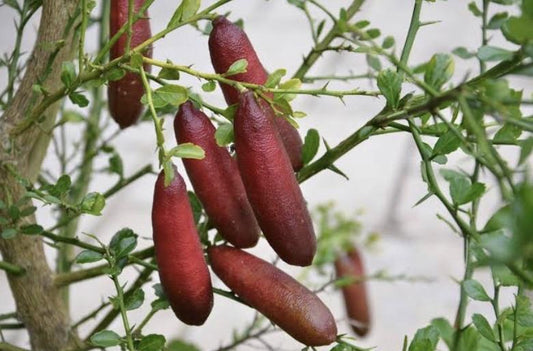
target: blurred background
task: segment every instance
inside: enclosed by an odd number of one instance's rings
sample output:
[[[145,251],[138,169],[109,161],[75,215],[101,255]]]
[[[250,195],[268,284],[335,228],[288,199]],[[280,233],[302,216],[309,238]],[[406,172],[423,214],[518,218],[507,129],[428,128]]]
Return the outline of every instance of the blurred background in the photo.
[[[355,240],[359,242],[369,276],[381,272],[390,277],[404,276],[405,279],[370,280],[367,285],[373,322],[369,335],[363,339],[356,338],[355,344],[362,347],[375,347],[379,350],[401,350],[404,335],[412,337],[417,329],[428,325],[433,318],[444,317],[453,324],[459,298],[458,280],[463,278],[463,242],[436,214],[447,216],[443,207],[433,198],[414,208],[415,203],[426,194],[426,186],[420,179],[420,161],[411,136],[398,133],[373,137],[361,144],[336,163],[350,180],[326,170],[301,185],[310,209],[328,202],[334,202],[336,210],[361,222],[361,233]],[[312,46],[308,23],[303,13],[287,1],[237,0],[219,9],[219,13],[228,13],[231,20],[244,19],[244,27],[265,67],[271,71],[284,67],[291,76]],[[424,2],[421,18],[423,22],[436,21],[420,30],[411,55],[410,65],[424,63],[436,52],[449,53],[459,45],[475,51],[480,45],[481,35],[479,19],[472,16],[464,0]],[[299,96],[294,102],[295,109],[306,112],[309,117],[299,120],[301,136],[314,127],[330,145],[335,145],[375,115],[384,105],[384,99],[368,97],[347,97],[343,100],[327,97]],[[139,246],[151,246],[151,224],[150,219],[154,174],[144,177],[111,199],[100,217],[83,216],[79,232],[95,234],[105,242],[119,229],[128,226],[141,236]],[[188,327],[176,319],[170,310],[159,312],[143,332],[164,334],[167,338],[181,338],[195,344],[203,350],[213,350],[230,342],[234,329],[243,327],[254,317],[251,309],[216,295],[214,309],[204,327]],[[171,59],[175,64],[191,65],[198,71],[212,72],[206,37],[191,26],[172,33],[154,45],[154,57],[160,60]],[[367,20],[385,36],[395,36],[397,51],[401,50],[408,26],[414,1],[381,0],[366,2],[354,20]],[[152,123],[144,122],[125,130],[112,142],[123,159],[125,176],[131,174],[148,163],[157,166],[156,144]],[[114,293],[112,282],[106,276],[72,285],[72,320],[78,320]],[[370,70],[363,55],[345,55],[329,52],[322,57],[310,72],[311,76],[326,75],[365,74]],[[346,321],[340,293],[329,288],[319,295],[331,309],[338,320],[339,333],[352,334]],[[156,1],[150,11],[153,34],[164,29],[178,2]],[[0,48],[7,53],[12,49],[14,36],[13,13],[5,6],[0,8]],[[204,94],[200,88],[201,82],[183,74],[178,84],[190,87],[215,106],[225,106],[220,89]],[[482,179],[487,182],[488,196],[481,204],[480,225],[499,207],[499,196],[489,179]],[[455,57],[456,68],[453,83],[479,72],[476,59],[466,60]],[[15,307],[4,272],[0,272],[0,314],[12,312]],[[267,336],[277,350],[296,350],[302,346],[283,333],[278,332]],[[129,314],[131,321],[137,324],[149,310],[149,301],[154,299],[152,284],[158,282],[157,274],[152,274],[153,282],[145,286],[146,301],[142,308]],[[116,178],[97,172],[89,190],[103,192],[115,183]],[[367,79],[342,83],[331,83],[331,89],[376,89]],[[23,41],[23,50],[30,53],[38,26],[37,16],[29,27]],[[4,331],[7,341],[28,347],[27,336],[24,332]],[[471,165],[459,155],[451,158],[446,168],[471,170]],[[55,214],[42,207],[38,212],[38,220],[45,227],[52,225]],[[252,252],[266,259],[274,258],[273,252],[263,241]],[[91,28],[87,37],[87,52],[94,53],[97,47],[97,31]],[[334,14],[349,1],[332,0],[323,2]],[[529,97],[533,88],[524,80],[512,78],[515,89],[523,88]],[[165,125],[168,146],[175,144],[170,117]],[[68,136],[72,143],[79,140],[82,128],[68,128]],[[44,166],[57,173],[57,161],[51,151]],[[488,311],[488,305],[475,302],[469,305],[468,312]],[[370,233],[377,233],[380,239],[370,247],[361,244]],[[304,274],[303,270],[281,264],[281,268],[296,276]],[[137,273],[129,267],[121,278],[133,280]],[[491,45],[501,44],[499,31],[493,31]],[[502,304],[508,304],[513,292],[503,290]],[[98,159],[96,170],[107,167],[107,158]],[[474,276],[482,282],[487,281],[488,273],[481,271]],[[261,343],[253,342],[241,348],[245,350],[261,347]],[[118,318],[111,327],[121,333],[122,327]],[[83,336],[94,324],[88,323],[80,332]],[[47,248],[52,265],[55,249]],[[5,84],[6,74],[1,70],[0,83]],[[313,15],[321,16],[314,6],[309,6]],[[118,128],[113,125],[105,132],[112,134]],[[505,150],[514,161],[514,149]],[[215,286],[223,287],[222,283],[213,276]],[[494,12],[503,11],[496,5],[490,5]],[[405,84],[403,94],[414,89]],[[203,8],[214,1],[202,1]]]

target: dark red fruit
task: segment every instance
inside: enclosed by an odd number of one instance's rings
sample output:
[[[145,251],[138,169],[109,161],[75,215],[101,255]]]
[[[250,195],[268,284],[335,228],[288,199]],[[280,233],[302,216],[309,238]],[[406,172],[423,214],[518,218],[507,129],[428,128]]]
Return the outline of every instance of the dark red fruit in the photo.
[[[155,249],[155,255],[159,270],[161,284],[175,314],[183,322],[190,325],[202,325],[210,313],[213,303],[213,296],[210,276],[196,228],[184,181],[175,169],[174,179],[168,186],[164,186],[164,171],[160,173],[155,185],[152,213],[153,236]]]
[[[331,312],[315,294],[297,281],[273,265],[241,250],[227,246],[209,247],[208,254],[212,269],[223,282],[245,302],[263,314],[295,339],[304,344],[310,346],[328,345],[336,340],[337,328]]]
[[[259,228],[252,209],[250,205],[235,161],[230,155],[226,148],[218,146],[215,139],[215,128],[204,113],[195,108],[191,102],[187,102],[181,105],[174,121],[174,129],[178,143],[185,143],[189,142],[200,146],[205,152],[205,156],[202,160],[188,159],[182,159],[197,196],[202,203],[207,214],[221,235],[234,246],[243,248],[255,246],[259,238]]]
[[[306,266],[311,264],[316,250],[316,240],[312,223],[307,207],[298,183],[293,172],[290,161],[273,121],[274,117],[271,109],[264,100],[256,101],[253,92],[249,91],[242,94],[234,121],[235,144],[237,156],[237,162],[246,191],[258,222],[267,240],[283,261],[293,265]]]
[[[113,119],[119,124],[120,128],[125,128],[134,124],[138,119],[143,109],[141,98],[144,93],[144,89],[141,77],[137,73],[128,72],[119,80],[109,82],[108,91],[108,101],[110,113]],[[124,24],[127,23],[128,15],[128,0],[111,0],[110,17],[110,37],[113,37]],[[144,17],[136,21],[132,27],[132,33],[130,47],[134,48],[150,38],[151,36],[150,23],[145,12]],[[110,51],[110,58],[112,60],[123,55],[126,50],[127,34],[125,33],[115,42]],[[134,0],[134,14],[137,14],[144,3],[144,0]],[[152,53],[151,48],[142,54],[146,57],[152,57]],[[144,65],[144,70],[150,72],[151,68],[150,65]]]
[[[360,336],[364,336],[368,333],[370,325],[370,316],[369,307],[366,290],[364,282],[355,282],[342,287],[342,291],[346,310],[352,330]],[[354,247],[347,253],[343,254],[335,260],[335,267],[337,278],[344,278],[348,277],[361,278],[364,274],[364,268],[358,249]]]
[[[237,81],[263,85],[267,81],[268,75],[260,61],[249,39],[243,30],[222,16],[218,16],[213,22],[213,27],[209,39],[209,46],[213,67],[217,73],[225,73],[235,61],[242,59],[246,59],[248,63],[246,72],[227,77]],[[276,125],[281,135],[284,146],[288,152],[294,171],[298,171],[303,167],[302,158],[302,140],[297,130],[283,117],[276,117]],[[238,103],[239,99],[239,92],[234,88],[225,84],[221,84],[221,88],[225,97],[227,104],[232,105]]]

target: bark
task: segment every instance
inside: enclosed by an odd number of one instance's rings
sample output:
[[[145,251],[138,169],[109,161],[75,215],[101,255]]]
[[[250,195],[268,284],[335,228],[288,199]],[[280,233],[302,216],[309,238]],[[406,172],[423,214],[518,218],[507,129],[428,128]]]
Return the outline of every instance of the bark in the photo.
[[[2,150],[0,157],[0,196],[5,203],[12,203],[20,199],[25,193],[25,189],[5,166],[10,165],[21,176],[33,182],[37,177],[51,137],[51,127],[54,123],[58,108],[57,104],[47,109],[40,120],[22,133],[16,135],[12,133],[12,128],[22,121],[42,97],[33,91],[32,86],[39,83],[51,92],[61,86],[60,77],[61,63],[72,59],[74,45],[73,41],[76,21],[74,17],[78,1],[74,0],[43,0],[41,18],[36,42],[25,73],[12,102],[1,118],[0,123],[0,139]],[[22,267],[26,269],[26,274],[19,276],[8,275],[9,284],[14,297],[19,317],[29,332],[32,349],[37,351],[60,350],[69,345],[69,319],[66,313],[65,303],[60,297],[59,290],[53,285],[53,275],[47,263],[41,237],[18,235],[11,240],[0,239],[0,251],[4,260]],[[32,217],[25,217],[25,223],[31,223],[36,219]]]

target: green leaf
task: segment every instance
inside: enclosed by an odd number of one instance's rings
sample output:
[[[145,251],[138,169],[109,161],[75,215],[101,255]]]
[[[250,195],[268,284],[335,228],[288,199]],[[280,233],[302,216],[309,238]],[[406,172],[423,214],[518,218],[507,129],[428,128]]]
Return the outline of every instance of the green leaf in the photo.
[[[125,299],[125,306],[126,310],[134,310],[138,308],[143,304],[145,296],[144,291],[141,289],[137,289],[130,295]]]
[[[133,53],[133,54],[130,59],[130,64],[133,68],[140,69],[143,65],[143,56],[139,53]]]
[[[528,297],[523,295],[517,295],[516,298],[516,305],[517,323],[522,326],[527,327],[533,327],[533,312],[531,309],[531,303]]]
[[[478,8],[477,4],[473,1],[468,4],[468,8],[474,16],[479,17],[480,17],[483,15],[482,11]]]
[[[479,344],[480,336],[476,330],[476,329],[471,326],[466,329],[460,332],[459,341],[457,351],[477,351],[478,345]]]
[[[438,329],[431,325],[425,328],[417,330],[415,335],[409,346],[408,351],[435,351],[438,342],[439,334]]]
[[[241,73],[245,73],[247,69],[248,63],[249,62],[245,59],[239,59],[232,64],[224,75],[225,76],[230,76]]]
[[[520,155],[518,164],[520,165],[524,163],[529,157],[531,153],[533,150],[533,137],[530,137],[522,141],[519,142],[520,148]]]
[[[512,142],[517,140],[518,138],[522,133],[522,129],[509,123],[506,123],[499,131],[495,134],[493,140],[496,142],[507,142],[511,141]]]
[[[229,106],[224,110],[223,115],[224,117],[230,121],[233,121],[236,111],[238,107],[238,104],[234,104]]]
[[[220,126],[216,129],[215,136],[216,142],[218,146],[224,147],[228,145],[234,141],[234,132],[233,125],[229,123],[223,123],[219,125]]]
[[[154,107],[159,108],[163,107],[169,104],[173,106],[178,107],[182,104],[187,101],[188,97],[188,91],[185,87],[177,85],[167,85],[153,91],[152,98],[153,103]],[[140,99],[143,104],[147,104],[146,94]]]
[[[292,78],[280,84],[280,89],[293,90],[299,90],[302,84],[299,78]]]
[[[450,180],[450,194],[455,205],[462,205],[470,202],[480,197],[485,191],[485,185],[481,183],[477,183],[472,184],[468,178],[464,177],[457,177]]]
[[[366,36],[367,34],[368,38],[369,39],[374,39],[380,36],[381,34],[380,30],[376,28],[372,28],[366,31]],[[367,38],[362,38],[362,40],[368,39]]]
[[[192,143],[183,143],[173,148],[168,152],[168,156],[173,157],[185,158],[196,159],[202,159],[205,157],[205,153],[203,149],[199,146]]]
[[[304,144],[302,148],[302,161],[304,165],[307,165],[314,157],[318,151],[320,143],[320,139],[319,132],[315,129],[309,129],[305,137]]]
[[[109,161],[109,171],[116,174],[121,178],[123,178],[123,163],[121,158],[119,154],[117,153],[113,153],[113,155],[109,158],[108,163]]]
[[[533,39],[533,18],[528,18],[523,16],[521,17],[510,17],[501,28],[504,35],[507,39],[517,44],[523,44],[532,39]]]
[[[519,254],[510,239],[510,238],[500,232],[495,232],[491,233],[485,234],[481,237],[481,243],[482,247],[488,250],[493,258],[505,262],[515,259],[518,254]]]
[[[374,70],[379,72],[382,68],[381,62],[380,62],[379,58],[375,55],[366,54],[366,61],[369,66]]]
[[[478,301],[491,301],[490,297],[487,294],[485,290],[481,284],[477,281],[472,279],[467,280],[463,281],[462,285],[467,295],[471,298]]]
[[[166,340],[164,336],[162,335],[154,334],[150,334],[144,337],[143,337],[138,346],[137,345],[137,350],[140,351],[158,351],[163,350]]]
[[[269,88],[273,88],[277,86],[280,82],[282,78],[286,75],[286,70],[284,69],[278,69],[269,75],[267,80],[264,85],[265,87]]]
[[[517,286],[520,284],[520,280],[517,276],[513,274],[509,268],[504,265],[500,264],[491,265],[492,274],[496,283],[500,285],[509,287],[513,286]]]
[[[51,195],[58,197],[68,192],[71,186],[71,180],[70,176],[65,174],[66,175],[63,175],[58,179],[56,183],[49,191]]]
[[[201,0],[183,0],[179,6],[174,13],[172,17],[167,26],[167,28],[173,28],[182,22],[187,20],[196,14],[201,4]]]
[[[81,114],[76,111],[71,110],[67,110],[62,113],[61,117],[60,124],[67,123],[79,123],[85,121],[85,117]]]
[[[197,224],[199,221],[202,214],[203,209],[202,205],[200,201],[194,192],[190,191],[188,191],[188,196],[190,204],[192,209],[194,221]]]
[[[440,336],[444,342],[445,342],[449,349],[453,349],[454,335],[455,331],[451,325],[446,319],[442,318],[436,318],[431,321],[431,325],[435,327],[439,332]]]
[[[97,216],[101,215],[101,212],[105,206],[105,198],[102,194],[95,192],[91,192],[86,195],[82,201],[80,206],[80,210],[85,213]]]
[[[20,8],[17,1],[15,0],[3,0],[3,1],[0,5],[4,5],[4,4],[14,9],[18,12],[20,12]]]
[[[37,209],[38,208],[34,206],[30,206],[25,208],[20,211],[20,218],[26,217],[31,215],[35,213]]]
[[[529,18],[533,18],[533,1],[529,0],[522,0],[521,7],[523,17],[524,16]]]
[[[3,239],[10,239],[16,236],[17,232],[17,230],[13,228],[5,228],[0,235]]]
[[[61,77],[60,75],[61,80],[66,87],[69,88],[71,87],[76,78],[76,73],[74,64],[71,62],[63,62],[61,68]]]
[[[495,30],[496,29],[500,29],[501,27],[506,21],[508,17],[508,13],[506,12],[501,12],[493,15],[489,21],[487,25],[487,29]]]
[[[92,335],[90,338],[91,343],[95,346],[102,347],[110,347],[119,345],[121,343],[120,336],[113,331],[107,330],[103,330]]]
[[[464,59],[468,59],[476,56],[475,54],[470,52],[464,47],[457,47],[451,52],[454,54],[459,57]]]
[[[454,72],[454,63],[453,59],[450,55],[446,54],[435,54],[428,63],[424,77],[424,81],[435,89],[439,90],[444,84],[450,80]]]
[[[111,240],[109,246],[111,251],[117,259],[120,258],[125,257],[134,250],[137,244],[137,239],[138,235],[130,228],[123,228],[116,233]]]
[[[383,41],[382,47],[384,48],[382,49],[388,49],[393,47],[395,43],[395,40],[393,36],[387,36]]]
[[[477,55],[478,58],[483,61],[505,61],[511,59],[513,56],[513,52],[508,50],[492,46],[485,45],[479,48]]]
[[[104,257],[101,253],[90,250],[83,250],[78,254],[74,260],[74,262],[81,264],[88,263],[96,262],[102,259]]]
[[[41,233],[45,230],[44,229],[41,225],[35,224],[28,224],[30,225],[25,225],[20,228],[21,233],[28,235],[36,235]]]
[[[385,97],[387,101],[387,105],[394,110],[398,108],[399,103],[402,84],[402,76],[395,71],[396,70],[389,69],[381,71],[378,75],[377,82],[378,88]]]
[[[446,133],[439,137],[433,149],[433,155],[444,155],[449,154],[453,152],[458,149],[461,144],[461,140],[452,130],[448,130]]]
[[[82,94],[77,92],[73,92],[69,94],[69,98],[73,104],[83,108],[89,105],[89,100]]]
[[[369,24],[370,26],[370,22],[367,20],[362,20],[357,22],[356,21],[355,26],[360,29],[366,28]]]
[[[113,68],[105,73],[104,76],[106,80],[111,81],[116,81],[121,79],[125,76],[126,72],[124,69],[118,68]]]
[[[213,92],[216,88],[216,82],[214,81],[208,81],[202,85],[202,90],[206,92]]]
[[[171,306],[166,298],[160,298],[155,300],[151,303],[151,305],[152,309],[157,310],[164,310],[169,308]]]
[[[506,205],[497,210],[486,223],[483,229],[483,232],[492,232],[501,229],[510,225],[510,216],[512,215],[510,206]]]
[[[158,78],[169,80],[179,80],[180,78],[180,73],[177,69],[169,68],[165,67],[160,70],[158,74]],[[167,61],[167,63],[171,63],[173,62]]]
[[[201,351],[198,347],[193,344],[185,342],[181,340],[173,340],[167,345],[166,350],[169,351]]]
[[[472,316],[472,320],[479,333],[484,337],[491,341],[496,342],[497,342],[496,337],[495,339],[494,333],[490,325],[484,316],[476,313]]]

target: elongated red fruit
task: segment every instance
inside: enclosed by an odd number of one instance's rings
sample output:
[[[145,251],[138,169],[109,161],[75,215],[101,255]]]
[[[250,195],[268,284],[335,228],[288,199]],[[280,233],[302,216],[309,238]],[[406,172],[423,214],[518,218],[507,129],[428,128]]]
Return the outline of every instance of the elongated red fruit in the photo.
[[[205,156],[202,160],[188,159],[182,159],[195,191],[203,205],[207,214],[221,235],[234,246],[243,248],[255,246],[259,238],[259,228],[245,191],[236,162],[230,155],[226,148],[218,146],[215,139],[215,128],[205,114],[194,107],[191,101],[181,105],[174,121],[174,130],[178,143],[185,143],[190,142],[199,146],[205,151]]]
[[[268,80],[268,75],[260,61],[249,39],[244,31],[236,25],[222,16],[213,19],[213,28],[210,34],[209,41],[209,46],[212,64],[217,73],[225,73],[235,61],[242,59],[246,59],[248,63],[246,72],[230,76],[229,78],[237,81],[258,84],[263,84]],[[302,158],[302,140],[297,130],[284,118],[280,117],[276,117],[275,122],[283,141],[284,146],[288,152],[294,171],[298,171],[303,167]],[[230,105],[237,103],[239,99],[239,92],[234,88],[225,84],[221,84],[221,88],[225,97],[227,103]]]
[[[194,221],[192,211],[183,179],[175,169],[174,179],[168,186],[164,186],[164,171],[160,173],[155,185],[152,213],[153,234],[156,260],[158,265],[161,284],[175,314],[183,322],[190,325],[202,325],[210,313],[213,303],[213,296],[210,276]]]
[[[337,328],[333,316],[324,303],[312,292],[293,278],[271,264],[239,249],[226,246],[218,246],[207,249],[212,269],[223,282],[244,301],[267,317],[295,339],[304,344],[310,346],[328,345],[336,340]]]
[[[122,129],[133,125],[138,119],[143,109],[141,98],[144,93],[144,89],[141,77],[137,73],[128,72],[119,80],[109,82],[108,91],[108,101],[110,113],[112,117],[119,125]],[[110,17],[110,37],[113,37],[118,31],[128,21],[128,0],[111,0]],[[145,12],[144,17],[136,21],[132,27],[132,33],[130,47],[134,48],[150,38],[151,34],[150,23]],[[121,56],[126,52],[127,34],[123,34],[115,43],[110,50],[110,56],[111,60]],[[134,0],[134,14],[137,14],[144,3],[144,0]],[[142,54],[146,57],[152,57],[152,51],[150,47]],[[144,70],[150,72],[151,68],[150,65],[144,65]]]
[[[366,290],[364,282],[355,282],[342,287],[342,291],[346,310],[352,330],[360,336],[364,336],[368,333],[370,325],[370,316],[369,307]],[[364,268],[358,249],[354,247],[347,253],[343,254],[336,259],[335,263],[335,267],[337,278],[343,278],[350,277],[359,278],[364,276]]]
[[[316,250],[316,240],[312,223],[306,204],[288,157],[273,121],[273,113],[269,105],[263,100],[256,100],[252,92],[248,91],[241,95],[234,121],[234,132],[237,161],[241,175],[248,197],[260,226],[267,240],[282,260],[293,265],[306,266],[311,264]]]

